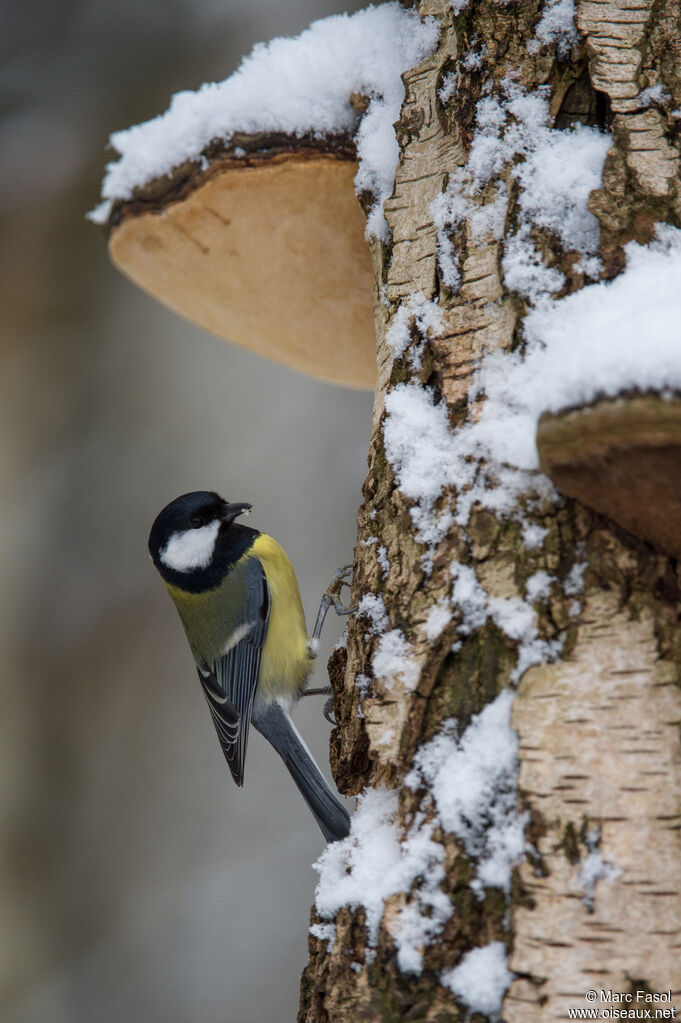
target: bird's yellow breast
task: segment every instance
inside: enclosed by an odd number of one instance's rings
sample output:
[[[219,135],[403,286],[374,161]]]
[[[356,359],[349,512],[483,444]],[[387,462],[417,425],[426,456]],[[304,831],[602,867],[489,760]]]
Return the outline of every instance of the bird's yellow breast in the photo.
[[[308,644],[308,637],[299,589],[293,566],[282,547],[270,536],[261,533],[256,539],[244,558],[255,555],[263,566],[269,587],[271,604],[268,631],[261,658],[258,688],[266,700],[283,694],[296,695],[303,687],[311,668],[311,659]]]

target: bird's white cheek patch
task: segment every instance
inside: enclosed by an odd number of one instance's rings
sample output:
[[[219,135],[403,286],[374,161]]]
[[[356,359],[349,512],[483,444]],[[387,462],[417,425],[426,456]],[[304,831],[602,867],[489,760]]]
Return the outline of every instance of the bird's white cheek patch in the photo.
[[[208,567],[212,559],[221,522],[216,519],[202,527],[174,533],[170,537],[166,545],[160,554],[160,560],[168,567],[176,571],[185,572]]]

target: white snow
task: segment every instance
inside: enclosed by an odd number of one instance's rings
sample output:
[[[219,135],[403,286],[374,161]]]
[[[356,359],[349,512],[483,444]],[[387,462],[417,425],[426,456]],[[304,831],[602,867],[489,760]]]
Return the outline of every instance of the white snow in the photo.
[[[420,673],[420,666],[413,656],[413,648],[398,628],[382,634],[372,660],[373,673],[376,678],[389,682],[399,679],[407,690],[411,690],[416,687]]]
[[[516,809],[517,740],[509,725],[510,694],[505,693],[475,719],[457,744],[452,727],[419,752],[418,764],[410,774],[413,784],[433,784],[436,815],[430,819],[419,813],[404,837],[397,826],[398,793],[381,788],[367,790],[359,799],[348,838],[328,845],[314,866],[319,874],[315,903],[320,922],[310,929],[318,938],[334,943],[334,919],[341,907],[364,908],[367,931],[367,962],[372,960],[387,899],[402,892],[407,899],[397,908],[394,903],[386,925],[395,943],[398,966],[405,973],[420,973],[425,948],[437,938],[454,908],[441,886],[446,877],[443,845],[432,838],[437,826],[456,831],[469,853],[478,859],[478,883],[508,889],[511,867],[524,848],[523,821]],[[478,966],[483,1000],[499,990],[500,970],[493,970],[490,953]],[[442,979],[462,1000],[468,1002],[449,981],[450,971]]]
[[[421,339],[426,340],[430,331],[437,334],[442,326],[442,315],[437,303],[426,299],[422,292],[418,292],[410,297],[408,301],[401,304],[386,334],[386,343],[392,350],[396,358],[401,357],[412,341],[412,332],[416,333]]]
[[[443,105],[446,104],[451,97],[455,93],[458,83],[458,71],[450,71],[442,78],[442,83],[438,91],[438,97]]]
[[[359,672],[355,677],[355,684],[359,692],[361,700],[368,694],[371,687],[371,680],[368,675]]]
[[[532,604],[541,601],[547,601],[550,596],[551,588],[552,584],[557,582],[556,578],[549,575],[545,570],[539,570],[527,579],[526,584],[526,594],[528,601]]]
[[[477,1012],[495,1018],[500,1014],[504,996],[514,976],[508,968],[506,949],[502,942],[496,941],[485,946],[472,949],[462,959],[458,966],[441,974],[440,979],[471,1012]]]
[[[375,946],[386,899],[400,892],[409,894],[416,879],[420,881],[411,901],[399,912],[390,929],[396,942],[398,965],[405,972],[420,972],[424,946],[439,933],[452,911],[451,903],[439,887],[445,876],[443,846],[432,840],[433,825],[418,819],[403,841],[396,826],[397,795],[393,790],[368,790],[360,799],[352,819],[350,836],[328,846],[314,866],[320,875],[315,900],[317,913],[323,921],[331,921],[340,908],[347,906],[353,909],[364,907],[369,950]]]
[[[497,199],[481,207],[477,203],[481,191],[515,158],[512,174],[520,186],[517,231],[506,240],[503,267],[506,286],[534,302],[561,289],[565,279],[556,269],[545,266],[530,236],[532,224],[552,231],[566,249],[575,249],[585,258],[584,267],[592,276],[598,272],[598,263],[593,257],[599,242],[598,222],[586,206],[589,193],[600,185],[604,159],[610,144],[610,137],[593,128],[580,125],[563,131],[550,128],[548,89],[542,87],[530,94],[509,79],[504,80],[502,97],[483,97],[477,105],[476,128],[467,165],[453,172],[447,189],[430,206],[437,232],[438,265],[445,284],[454,290],[461,284],[457,255],[452,245],[451,231],[466,220],[474,238],[484,233],[499,239],[504,229],[507,199],[504,183],[496,180]],[[560,2],[551,9],[558,12]]]
[[[658,84],[653,86],[648,87],[640,92],[638,97],[638,101],[641,107],[647,107],[653,104],[663,104],[670,101],[671,97],[667,92],[662,85]]]
[[[510,728],[510,710],[514,694],[506,689],[476,716],[459,739],[455,722],[448,722],[437,736],[418,750],[406,782],[413,789],[426,788],[434,800],[438,819],[444,829],[456,835],[469,855],[476,863],[476,877],[472,887],[480,897],[488,887],[500,888],[509,894],[512,866],[522,858],[525,848],[524,829],[526,817],[518,813],[517,802],[518,742],[516,733]]]
[[[535,304],[543,297],[560,291],[565,283],[564,275],[556,269],[546,265],[531,238],[529,225],[521,224],[517,232],[506,240],[502,266],[504,282],[508,289]]]
[[[489,614],[496,625],[510,638],[519,642],[516,666],[511,670],[510,679],[513,684],[517,684],[527,670],[534,665],[556,661],[561,653],[564,642],[563,634],[554,640],[545,640],[540,637],[537,626],[537,615],[532,605],[518,598],[491,597],[489,601]]]
[[[544,6],[541,17],[535,29],[535,35],[528,45],[528,51],[533,54],[538,53],[543,46],[555,43],[558,57],[567,58],[579,39],[574,20],[575,13],[574,0],[547,0]]]
[[[400,384],[387,393],[385,403],[387,417],[384,423],[384,443],[387,458],[395,470],[399,487],[403,494],[426,507],[430,508],[445,486],[457,483],[457,461],[453,443],[453,435],[448,421],[445,403],[434,404],[432,391],[414,384]]]
[[[437,258],[443,281],[451,290],[456,291],[461,281],[457,255],[450,234],[452,230],[466,221],[472,237],[474,241],[486,235],[497,240],[502,238],[508,204],[505,183],[499,182],[497,189],[497,196],[495,200],[482,206],[476,205],[466,196],[453,187],[442,193],[431,203],[431,214],[437,230]],[[465,174],[459,171],[454,171],[455,176],[463,181]]]
[[[446,487],[457,487],[456,521],[465,526],[475,502],[502,515],[521,517],[516,503],[520,494],[535,491],[549,499],[556,494],[547,479],[537,474],[536,429],[540,415],[589,403],[600,396],[615,397],[625,391],[681,391],[681,230],[660,224],[657,240],[645,247],[632,242],[626,246],[627,267],[616,279],[592,284],[558,301],[544,298],[525,317],[526,350],[486,355],[476,378],[472,397],[486,396],[478,419],[454,432],[449,425],[445,403],[436,403],[431,391],[413,383],[396,385],[385,397],[384,447],[401,491],[415,503],[412,513],[421,542],[438,543],[452,519],[435,515],[433,506]],[[537,531],[527,534],[534,543]]]
[[[589,911],[593,911],[595,906],[596,884],[600,881],[611,880],[621,875],[622,871],[618,866],[603,859],[599,849],[601,834],[600,826],[590,828],[586,836],[586,843],[589,854],[581,860],[577,874],[570,882],[570,888],[583,891],[582,902]]]
[[[522,538],[524,549],[531,550],[541,548],[544,540],[549,532],[548,528],[543,527],[536,523],[524,522],[522,526]]]
[[[320,940],[327,941],[329,942],[329,951],[332,951],[334,946],[336,931],[335,925],[331,923],[318,923],[310,926],[309,931],[312,935]]]
[[[575,249],[589,254],[597,251],[599,243],[599,225],[597,219],[586,207],[590,192],[600,186],[604,160],[611,143],[610,137],[593,128],[578,125],[568,131],[551,130],[544,125],[523,163],[519,164],[513,175],[522,187],[519,202],[520,208],[527,219],[533,223],[550,230],[560,239],[566,249]]]
[[[136,189],[187,161],[200,161],[203,149],[214,140],[228,141],[235,133],[286,132],[295,136],[354,133],[360,164],[355,184],[358,192],[368,190],[376,199],[367,227],[368,233],[387,236],[381,203],[391,193],[399,150],[393,126],[398,117],[404,93],[401,73],[424,59],[436,46],[439,30],[434,18],[421,22],[417,15],[394,2],[360,11],[353,15],[341,14],[318,20],[296,38],[280,38],[256,45],[234,74],[221,83],[205,83],[199,90],[176,93],[167,111],[150,121],[113,134],[110,142],[121,158],[108,166],[102,189],[103,204],[91,215],[98,222],[106,222],[113,201],[130,198]],[[358,115],[348,101],[353,92],[368,98],[368,109],[357,127]]]
[[[387,556],[387,550],[384,545],[380,545],[377,549],[377,560],[384,578],[387,576],[390,570],[390,562]]]
[[[595,850],[587,855],[581,862],[579,871],[573,886],[583,890],[583,903],[588,909],[593,910],[595,905],[595,894],[597,881],[610,880],[620,876],[623,871],[614,864],[604,861],[599,851]]]
[[[448,601],[441,600],[430,608],[426,619],[423,626],[424,633],[429,641],[432,642],[436,640],[452,619],[452,608]]]
[[[564,582],[563,586],[564,592],[568,595],[575,595],[582,592],[584,588],[584,581],[583,577],[588,564],[585,560],[582,562],[577,562],[573,565]]]
[[[372,536],[360,542],[362,547],[369,547],[378,545],[376,551],[376,558],[380,568],[383,577],[387,576],[390,570],[390,562],[387,556],[387,548],[383,545],[379,545],[379,537]],[[375,514],[372,514],[371,518],[375,518]]]
[[[476,33],[472,38],[467,51],[461,60],[461,66],[466,70],[479,70],[482,66],[483,60],[486,53],[486,46],[483,42],[478,46],[478,37]]]
[[[555,412],[588,403],[601,396],[615,397],[625,391],[681,390],[681,230],[661,224],[658,228],[658,240],[645,247],[632,242],[626,246],[627,267],[615,280],[586,286],[576,293],[556,301],[544,301],[525,318],[526,354],[490,355],[480,375],[479,386],[488,396],[479,422],[473,431],[488,438],[486,447],[502,461],[522,469],[538,469],[535,435],[539,416],[546,410]]]
[[[453,562],[450,569],[454,582],[452,593],[452,599],[461,616],[461,622],[457,631],[462,635],[468,635],[484,625],[488,616],[488,595],[479,582],[474,569],[470,566]]]
[[[374,634],[384,633],[389,625],[389,621],[383,600],[380,595],[368,594],[364,594],[358,602],[356,616],[369,619],[369,629]]]
[[[601,184],[603,163],[611,143],[610,136],[592,128],[579,125],[564,131],[551,128],[547,91],[543,88],[528,94],[508,80],[505,85],[506,99],[500,105],[505,118],[503,133],[496,138],[501,153],[525,158],[512,169],[513,176],[521,187],[518,200],[519,222],[517,232],[507,240],[502,265],[506,286],[534,303],[560,290],[564,283],[563,274],[545,265],[530,236],[533,225],[547,229],[557,237],[566,250],[576,250],[581,254],[583,271],[595,277],[601,267],[595,256],[599,242],[599,224],[587,206],[588,195]],[[487,129],[486,140],[488,145],[494,145],[493,129]],[[497,132],[502,128],[496,120]]]

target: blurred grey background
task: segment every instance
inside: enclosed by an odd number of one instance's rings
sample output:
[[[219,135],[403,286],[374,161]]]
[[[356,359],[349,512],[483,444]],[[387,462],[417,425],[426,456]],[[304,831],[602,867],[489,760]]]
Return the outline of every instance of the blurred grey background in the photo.
[[[311,381],[202,333],[138,292],[108,264],[102,232],[82,219],[97,200],[109,133],[164,111],[172,92],[226,77],[256,40],[298,32],[317,17],[361,6],[338,0],[168,0],[160,6],[155,0],[5,0],[0,9],[2,120],[0,127],[0,243],[2,250],[0,376],[0,628],[3,667],[0,736],[0,1016],[4,1023],[181,1023],[284,1023],[295,1019],[315,879],[311,864],[324,846],[320,832],[279,762],[259,736],[251,738],[245,790],[235,789],[220,752],[176,614],[146,555],[147,530],[160,507],[182,491],[206,487],[254,504],[252,523],[277,536],[296,565],[309,622],[335,567],[351,559],[368,439],[371,397]],[[295,720],[326,770],[329,728],[314,696],[300,705]],[[343,627],[332,615],[316,678],[323,685],[326,652]]]

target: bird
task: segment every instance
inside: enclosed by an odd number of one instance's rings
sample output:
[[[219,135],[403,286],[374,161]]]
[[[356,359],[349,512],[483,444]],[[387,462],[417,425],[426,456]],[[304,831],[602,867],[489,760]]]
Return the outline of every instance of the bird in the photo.
[[[312,637],[308,636],[298,583],[291,561],[277,541],[265,533],[236,521],[253,507],[247,502],[227,502],[214,491],[194,491],[177,497],[161,510],[151,527],[148,544],[150,556],[164,582],[181,619],[221,747],[236,785],[243,786],[250,723],[268,740],[283,761],[327,840],[336,841],[349,835],[350,816],[334,794],[288,714],[292,706],[303,693],[317,652],[322,625],[329,605],[346,614],[336,594],[350,566],[340,570],[322,599]]]

